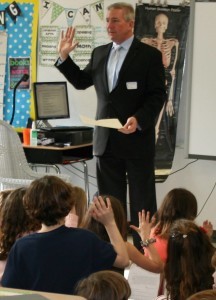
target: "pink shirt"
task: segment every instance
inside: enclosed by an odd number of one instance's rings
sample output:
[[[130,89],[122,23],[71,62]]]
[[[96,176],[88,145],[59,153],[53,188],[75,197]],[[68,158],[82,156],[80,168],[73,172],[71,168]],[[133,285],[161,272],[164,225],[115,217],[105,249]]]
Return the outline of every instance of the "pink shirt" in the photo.
[[[158,252],[159,256],[160,256],[162,261],[165,262],[166,262],[167,258],[167,252],[168,240],[166,239],[161,238],[156,235],[155,234],[155,230],[154,227],[151,231],[150,236],[150,238],[154,238],[156,239],[156,243],[155,241],[154,246]],[[148,249],[144,249],[147,250],[146,252],[145,250],[146,255],[148,256]]]

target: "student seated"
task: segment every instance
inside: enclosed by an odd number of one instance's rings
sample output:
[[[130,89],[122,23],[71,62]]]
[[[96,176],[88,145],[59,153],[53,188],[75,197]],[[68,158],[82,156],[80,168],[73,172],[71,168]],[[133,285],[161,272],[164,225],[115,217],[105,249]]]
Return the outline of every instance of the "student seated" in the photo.
[[[212,266],[211,260],[215,250],[208,237],[199,226],[198,226],[192,221],[183,219],[179,219],[172,224],[168,241],[168,245],[167,260],[164,269],[164,275],[166,283],[166,289],[165,296],[158,297],[157,300],[184,300],[193,294],[200,291],[212,288],[213,282],[212,276],[214,269]]]
[[[181,219],[186,219],[194,221],[197,215],[197,208],[198,210],[197,200],[193,193],[188,190],[184,188],[174,188],[167,193],[163,200],[163,201],[155,215],[156,219],[156,225],[151,229],[150,237],[156,239],[154,246],[157,250],[162,260],[166,263],[167,255],[167,248],[168,238],[170,234],[170,229],[174,221]],[[212,233],[212,223],[207,220],[203,222],[202,230],[210,236]],[[148,251],[146,251],[146,255],[148,255]]]
[[[3,200],[2,206],[0,212],[0,225],[1,223],[0,232],[0,280],[1,280],[5,267],[8,255],[11,248],[17,239],[23,236],[33,232],[40,229],[40,222],[34,222],[27,214],[23,205],[23,198],[26,192],[26,188],[23,187],[8,191],[2,194]]]
[[[100,271],[92,274],[79,282],[76,288],[76,295],[84,297],[89,300],[128,300],[131,294],[130,286],[127,280],[120,274],[116,272],[107,270],[105,271]]]
[[[121,203],[118,199],[110,195],[102,195],[105,202],[109,199],[111,203],[116,223],[121,234],[126,243],[130,261],[145,269],[156,273],[160,273],[163,269],[163,264],[158,253],[151,242],[148,246],[149,257],[144,256],[135,246],[127,241],[127,222],[125,212]],[[109,237],[103,224],[94,218],[92,218],[92,214],[87,211],[82,226],[98,235],[100,238],[110,243]],[[149,213],[145,213],[144,211],[137,215],[140,221],[140,227],[132,226],[138,233],[143,241],[149,238],[150,232],[152,226],[152,222]],[[123,274],[123,270],[113,268],[113,270],[117,271]]]
[[[24,205],[29,216],[41,223],[41,229],[37,232],[21,238],[16,241],[9,254],[7,263],[2,280],[2,286],[7,287],[32,290],[66,294],[73,294],[75,284],[81,279],[85,278],[94,272],[111,268],[112,265],[123,268],[127,266],[129,262],[127,251],[123,240],[119,232],[115,222],[110,201],[106,205],[101,197],[95,198],[91,206],[91,213],[94,218],[103,223],[110,237],[110,243],[105,242],[89,231],[77,228],[69,228],[64,225],[66,217],[73,206],[74,200],[71,186],[58,177],[54,176],[45,176],[33,181],[28,188],[24,198]]]

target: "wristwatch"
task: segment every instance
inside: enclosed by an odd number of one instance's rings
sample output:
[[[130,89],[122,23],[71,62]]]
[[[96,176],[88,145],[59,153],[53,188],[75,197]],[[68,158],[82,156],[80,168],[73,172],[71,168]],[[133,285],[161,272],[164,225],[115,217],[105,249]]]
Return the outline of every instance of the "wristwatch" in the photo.
[[[144,241],[141,240],[140,243],[142,247],[147,247],[151,244],[156,242],[156,239],[154,238],[149,238],[151,239],[147,239]]]

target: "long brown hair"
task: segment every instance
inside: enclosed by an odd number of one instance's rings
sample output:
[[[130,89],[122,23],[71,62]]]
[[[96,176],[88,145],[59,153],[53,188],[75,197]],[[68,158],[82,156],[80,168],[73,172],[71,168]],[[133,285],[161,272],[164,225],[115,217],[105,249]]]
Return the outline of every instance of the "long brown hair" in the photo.
[[[166,287],[169,295],[172,300],[184,300],[191,295],[199,291],[212,288],[213,283],[213,279],[212,275],[214,270],[210,261],[215,250],[208,237],[199,226],[197,226],[193,221],[182,219],[180,219],[175,221],[171,227],[170,236],[168,240],[168,256],[164,271],[166,282]]]
[[[75,204],[74,202],[74,206],[76,213],[76,214],[78,217],[78,222],[77,226],[80,227],[82,223],[87,210],[87,198],[86,193],[81,187],[75,186],[73,187],[72,188],[73,193]]]
[[[106,198],[109,198],[111,203],[112,209],[114,214],[114,218],[117,226],[122,236],[125,241],[127,240],[127,224],[126,215],[123,207],[121,203],[118,199],[113,196],[109,195],[102,195],[103,198],[106,203]],[[86,215],[85,215],[82,227],[83,228],[87,229],[93,232],[97,235],[102,239],[109,242],[110,241],[106,230],[104,226],[104,225],[97,221],[93,218],[91,216],[87,211]]]
[[[26,192],[26,188],[22,187],[23,188],[18,188],[10,192],[4,202],[1,211],[1,229],[0,252],[0,260],[4,260],[6,259],[11,248],[17,239],[27,233],[29,233],[40,229],[40,224],[36,221],[31,219],[27,214],[25,209],[23,205],[23,198]]]
[[[196,198],[193,193],[192,193],[186,189],[182,188],[175,188],[168,192],[163,201],[155,216],[157,221],[155,229],[155,234],[163,238],[168,238],[171,226],[174,221],[183,218],[181,219],[195,220],[197,213],[197,202]]]

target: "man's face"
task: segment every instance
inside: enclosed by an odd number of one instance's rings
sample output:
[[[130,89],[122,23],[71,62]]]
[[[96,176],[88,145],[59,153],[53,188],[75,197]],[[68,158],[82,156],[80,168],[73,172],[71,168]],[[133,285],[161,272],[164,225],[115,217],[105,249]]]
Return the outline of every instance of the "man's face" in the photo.
[[[132,36],[133,32],[134,21],[125,21],[124,16],[124,11],[121,9],[112,9],[107,12],[106,21],[106,26],[108,34],[111,40],[119,44],[126,40],[127,39]]]

